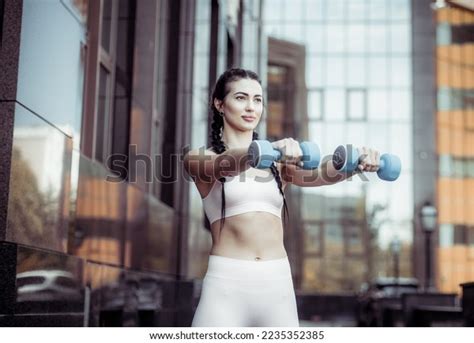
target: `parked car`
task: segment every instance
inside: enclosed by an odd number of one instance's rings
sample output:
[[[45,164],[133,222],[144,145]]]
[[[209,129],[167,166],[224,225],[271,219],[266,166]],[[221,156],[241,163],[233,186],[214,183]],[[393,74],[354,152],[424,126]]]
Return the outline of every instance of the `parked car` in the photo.
[[[358,326],[384,326],[384,316],[387,310],[396,311],[401,311],[401,295],[405,293],[414,293],[418,292],[419,286],[418,280],[414,278],[392,278],[387,277],[375,279],[372,283],[365,283],[361,286],[361,290],[358,295],[357,302],[356,316]]]
[[[61,270],[35,270],[17,274],[16,280],[17,286],[17,302],[34,301],[41,301],[41,302],[58,300],[79,301],[82,299],[81,286],[72,273]]]

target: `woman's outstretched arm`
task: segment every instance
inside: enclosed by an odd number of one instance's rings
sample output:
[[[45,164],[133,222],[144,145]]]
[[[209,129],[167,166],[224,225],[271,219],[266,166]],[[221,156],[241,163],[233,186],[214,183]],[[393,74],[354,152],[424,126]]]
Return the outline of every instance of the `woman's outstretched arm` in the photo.
[[[316,187],[334,184],[345,180],[358,172],[357,171],[350,173],[337,171],[333,164],[332,159],[323,160],[323,161],[317,169],[307,170],[302,169],[293,164],[282,164],[282,178],[287,182],[302,187]]]
[[[316,187],[334,184],[345,180],[356,174],[366,171],[367,172],[375,172],[378,170],[380,163],[380,155],[378,151],[364,147],[363,146],[360,150],[363,156],[356,170],[352,172],[338,171],[334,166],[331,156],[326,157],[317,169],[307,170],[300,168],[295,164],[284,163],[282,166],[282,178],[287,182],[302,187]]]
[[[228,149],[221,154],[217,154],[203,148],[191,150],[184,156],[183,161],[185,169],[192,178],[207,182],[211,182],[216,179],[227,176],[235,176],[250,168],[248,150],[244,148]]]

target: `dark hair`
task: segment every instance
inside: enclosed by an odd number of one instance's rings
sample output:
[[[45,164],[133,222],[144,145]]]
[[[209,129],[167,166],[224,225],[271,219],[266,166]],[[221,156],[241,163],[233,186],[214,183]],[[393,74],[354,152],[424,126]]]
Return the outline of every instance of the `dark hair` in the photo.
[[[261,83],[261,81],[255,72],[248,70],[236,68],[233,68],[226,71],[220,76],[215,85],[210,100],[210,108],[213,115],[211,128],[211,145],[215,153],[220,154],[224,152],[226,148],[222,139],[224,124],[223,118],[215,107],[214,104],[214,99],[223,100],[230,91],[227,86],[230,82],[237,81],[241,79],[251,79]],[[281,195],[282,195],[284,203],[284,221],[286,224],[286,219],[288,214],[288,210],[286,201],[279,172],[274,162],[270,168],[276,180]],[[225,192],[224,188],[225,178],[221,177],[219,180],[222,184],[221,228],[222,230],[225,220]],[[252,140],[258,140],[258,133],[254,131],[253,134]]]

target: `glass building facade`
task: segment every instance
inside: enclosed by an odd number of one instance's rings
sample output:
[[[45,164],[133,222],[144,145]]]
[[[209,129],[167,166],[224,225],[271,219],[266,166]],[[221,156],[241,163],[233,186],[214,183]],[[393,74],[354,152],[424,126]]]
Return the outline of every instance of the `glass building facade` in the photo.
[[[33,0],[15,1],[5,0],[0,3],[0,104],[2,116],[1,138],[2,144],[0,219],[0,326],[190,326],[198,293],[194,291],[194,280],[188,277],[185,245],[188,196],[176,157],[185,143],[189,143],[191,100],[195,12],[194,1],[103,0]]]
[[[301,289],[309,291],[356,291],[362,282],[378,276],[394,276],[391,242],[398,238],[402,243],[400,266],[401,276],[412,276],[410,253],[413,241],[412,154],[412,115],[411,48],[411,4],[409,0],[373,0],[369,1],[309,0],[287,1],[264,1],[264,30],[267,36],[298,43],[305,48],[305,78],[307,94],[307,120],[299,123],[300,131],[307,127],[308,139],[319,144],[323,155],[330,155],[339,144],[352,144],[357,147],[365,146],[400,156],[402,160],[402,173],[395,183],[381,181],[374,175],[368,175],[366,180],[355,177],[351,180],[327,187],[302,189],[301,212],[304,228],[304,246]]]

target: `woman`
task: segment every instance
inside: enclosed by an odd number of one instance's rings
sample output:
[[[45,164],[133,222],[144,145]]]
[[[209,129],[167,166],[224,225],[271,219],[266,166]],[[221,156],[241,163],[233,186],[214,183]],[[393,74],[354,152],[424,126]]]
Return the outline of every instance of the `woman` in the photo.
[[[259,139],[255,131],[263,112],[263,94],[260,80],[254,72],[241,69],[230,69],[220,76],[213,91],[210,104],[213,115],[211,149],[191,150],[183,159],[186,170],[193,179],[202,198],[205,212],[211,224],[212,242],[207,272],[203,280],[201,297],[191,326],[299,326],[295,295],[289,262],[283,242],[283,228],[280,211],[285,208],[284,217],[287,213],[284,191],[288,183],[303,187],[312,187],[335,183],[349,176],[335,171],[332,162],[327,162],[318,170],[304,170],[299,167],[302,155],[298,142],[291,138],[282,139],[271,144],[282,152],[282,160],[273,164],[269,170],[250,168],[247,153],[251,140]],[[379,163],[379,152],[363,148],[365,157],[359,166],[360,171],[377,171]],[[322,172],[333,177],[323,177]]]

